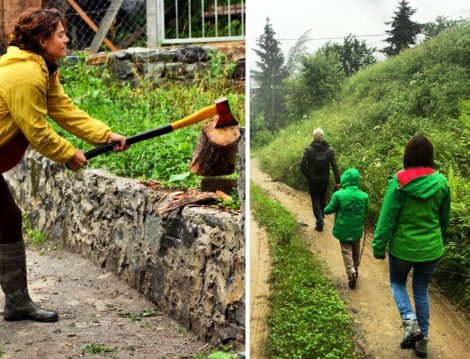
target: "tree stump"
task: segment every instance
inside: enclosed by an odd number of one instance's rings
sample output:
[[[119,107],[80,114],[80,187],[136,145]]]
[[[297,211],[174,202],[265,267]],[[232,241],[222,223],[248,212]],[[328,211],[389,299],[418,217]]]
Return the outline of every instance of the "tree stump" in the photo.
[[[237,125],[219,128],[215,128],[218,119],[213,119],[205,124],[203,128],[196,147],[194,151],[190,167],[190,171],[195,174],[202,176],[220,176],[230,174],[235,171],[235,161],[237,150],[237,144],[240,139],[240,126]]]

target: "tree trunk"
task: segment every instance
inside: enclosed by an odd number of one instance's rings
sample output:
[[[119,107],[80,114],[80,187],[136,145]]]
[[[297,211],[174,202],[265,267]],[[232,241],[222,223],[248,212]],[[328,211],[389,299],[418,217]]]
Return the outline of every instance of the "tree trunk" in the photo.
[[[240,126],[238,125],[219,128],[215,128],[217,120],[215,119],[206,123],[203,128],[193,155],[190,167],[191,172],[201,176],[218,176],[230,174],[235,171],[235,159],[237,151],[237,144],[240,138]]]

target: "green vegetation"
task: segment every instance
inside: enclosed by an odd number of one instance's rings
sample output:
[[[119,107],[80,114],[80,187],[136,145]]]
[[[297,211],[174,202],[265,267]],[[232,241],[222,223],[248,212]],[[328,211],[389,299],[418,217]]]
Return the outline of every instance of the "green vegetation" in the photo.
[[[119,349],[118,347],[110,346],[104,346],[99,344],[93,343],[87,343],[89,344],[84,344],[81,348],[82,355],[83,354],[105,354],[114,353],[118,351]]]
[[[129,84],[111,82],[108,70],[94,66],[87,66],[83,55],[77,63],[67,62],[61,67],[61,80],[67,93],[80,108],[106,123],[116,132],[128,136],[149,130],[178,120],[214,103],[217,98],[227,95],[233,113],[238,120],[244,123],[244,94],[234,93],[230,90],[231,82],[227,80],[229,71],[234,68],[225,64],[223,56],[212,56],[210,69],[196,82],[192,84],[171,83],[163,84],[157,88],[153,85],[142,80],[136,89]],[[201,123],[149,140],[133,145],[128,151],[121,153],[111,153],[94,158],[89,163],[89,167],[105,168],[118,175],[136,178],[150,178],[179,187],[196,187],[200,181],[198,177],[189,173],[189,164],[203,124]],[[54,125],[57,131],[80,149],[88,150],[93,147]]]
[[[257,221],[267,229],[271,242],[273,269],[271,280],[273,292],[271,298],[272,313],[269,322],[271,332],[265,356],[271,358],[356,358],[352,338],[351,320],[337,291],[322,267],[314,258],[299,234],[298,225],[294,217],[276,201],[269,199],[261,189],[252,183],[250,196],[252,212]]]
[[[23,233],[26,238],[26,242],[31,245],[35,249],[43,248],[47,240],[47,236],[41,231],[33,227],[29,213],[24,213],[23,218],[22,224],[23,228]]]
[[[307,118],[279,132],[275,140],[259,151],[262,167],[276,180],[283,181],[296,188],[306,188],[306,183],[299,170],[299,163],[304,149],[311,140],[311,133],[314,126],[325,129],[326,140],[334,146],[341,171],[353,166],[361,171],[363,189],[369,194],[371,201],[371,221],[376,220],[380,210],[388,177],[402,168],[403,149],[408,140],[415,134],[421,134],[430,138],[434,145],[436,168],[448,178],[451,189],[452,201],[451,223],[449,228],[447,252],[437,274],[438,281],[466,309],[470,309],[470,167],[469,163],[470,141],[470,25],[466,24],[440,34],[413,49],[407,50],[385,61],[371,66],[346,79],[335,99],[312,113]]]
[[[142,311],[138,312],[132,312],[122,313],[118,314],[118,316],[127,318],[132,321],[140,321],[142,318],[147,317],[151,317],[156,316],[160,313],[159,312],[156,308],[146,308]]]

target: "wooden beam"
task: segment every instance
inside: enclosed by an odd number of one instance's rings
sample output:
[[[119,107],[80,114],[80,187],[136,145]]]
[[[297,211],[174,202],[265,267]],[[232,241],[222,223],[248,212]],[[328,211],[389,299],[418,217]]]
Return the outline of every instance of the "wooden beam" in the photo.
[[[90,27],[93,31],[98,32],[98,28],[95,23],[91,20],[78,4],[73,0],[67,0],[68,2],[82,18]],[[110,40],[105,37],[104,39],[104,43],[113,51],[117,51],[118,49],[114,46]]]
[[[99,48],[102,43],[120,8],[124,0],[112,0],[110,5],[107,11],[100,24],[99,30],[95,35],[91,43],[91,47],[94,53],[97,53]]]

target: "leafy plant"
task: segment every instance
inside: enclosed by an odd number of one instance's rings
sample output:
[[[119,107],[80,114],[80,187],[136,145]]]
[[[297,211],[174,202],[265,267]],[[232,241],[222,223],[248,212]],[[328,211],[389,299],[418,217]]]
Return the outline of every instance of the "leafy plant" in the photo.
[[[159,312],[156,308],[145,308],[144,310],[139,312],[135,312],[119,313],[118,316],[127,318],[132,321],[139,321],[143,318],[148,317],[158,316]]]
[[[24,213],[23,218],[22,224],[23,228],[23,232],[26,237],[28,243],[29,243],[36,249],[43,247],[47,240],[47,236],[41,231],[33,227],[30,217],[30,213]]]
[[[81,348],[82,355],[83,354],[106,354],[118,352],[119,348],[114,346],[105,346],[100,344],[92,343],[87,343],[89,344],[84,344]]]

